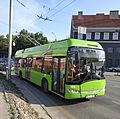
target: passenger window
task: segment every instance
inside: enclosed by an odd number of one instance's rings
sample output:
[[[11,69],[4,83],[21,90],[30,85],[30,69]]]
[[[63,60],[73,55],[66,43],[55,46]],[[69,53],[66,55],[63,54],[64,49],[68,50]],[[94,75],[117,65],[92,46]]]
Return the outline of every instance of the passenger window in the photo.
[[[22,62],[21,65],[24,69],[25,68],[27,63],[25,58],[23,59],[21,59],[23,60],[19,62]]]
[[[52,57],[46,57],[44,60],[43,72],[48,74],[52,74],[52,61],[53,63]]]
[[[40,71],[42,70],[43,62],[43,58],[39,57],[40,58],[33,58],[32,67],[33,70]]]

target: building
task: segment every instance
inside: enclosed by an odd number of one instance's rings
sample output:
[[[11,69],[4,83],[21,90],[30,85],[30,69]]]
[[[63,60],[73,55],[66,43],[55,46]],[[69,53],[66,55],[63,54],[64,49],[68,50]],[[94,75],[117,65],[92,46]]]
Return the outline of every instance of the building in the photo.
[[[83,15],[83,12],[81,11],[78,12],[78,15],[74,15],[72,16],[71,25],[71,32],[70,34],[71,38],[84,39],[100,42],[103,47],[105,51],[106,57],[106,64],[105,64],[107,68],[112,66],[116,66],[120,65],[120,18],[119,11],[115,10],[117,11],[110,11],[110,14],[108,15],[106,15],[102,13],[94,15]],[[80,28],[85,28],[86,34],[83,34],[80,30]]]

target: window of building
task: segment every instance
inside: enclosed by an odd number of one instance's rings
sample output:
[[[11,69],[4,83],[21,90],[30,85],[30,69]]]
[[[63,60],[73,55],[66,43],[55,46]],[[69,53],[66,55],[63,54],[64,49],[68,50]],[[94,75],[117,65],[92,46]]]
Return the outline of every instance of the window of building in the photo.
[[[74,32],[74,38],[77,39],[78,39],[78,32]]]
[[[117,47],[116,50],[117,53],[120,53],[120,47]]]
[[[86,39],[91,39],[91,33],[86,33]]]
[[[109,40],[109,32],[105,32],[104,35],[104,40]]]
[[[112,65],[112,59],[108,59],[106,62],[108,67],[111,67]]]
[[[92,32],[91,35],[91,39],[94,40],[95,38],[95,32]]]
[[[104,36],[104,32],[100,32],[100,40],[103,40]]]
[[[83,34],[78,34],[78,39],[83,39]]]
[[[95,39],[98,40],[100,39],[100,34],[101,33],[97,32],[95,34]]]
[[[108,48],[108,53],[113,53],[113,48],[111,47]]]
[[[113,40],[118,40],[118,32],[114,32],[116,33],[113,33]]]
[[[87,39],[86,38],[86,34],[83,34],[83,40]]]

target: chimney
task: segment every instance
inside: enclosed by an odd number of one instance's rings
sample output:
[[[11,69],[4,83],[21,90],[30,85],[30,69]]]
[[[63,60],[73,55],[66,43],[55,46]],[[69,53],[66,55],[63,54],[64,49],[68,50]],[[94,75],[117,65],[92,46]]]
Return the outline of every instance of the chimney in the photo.
[[[83,13],[83,11],[78,11],[78,19],[82,19]]]
[[[119,19],[119,11],[117,10],[113,10],[115,11],[110,11],[110,13],[109,18],[112,19]]]

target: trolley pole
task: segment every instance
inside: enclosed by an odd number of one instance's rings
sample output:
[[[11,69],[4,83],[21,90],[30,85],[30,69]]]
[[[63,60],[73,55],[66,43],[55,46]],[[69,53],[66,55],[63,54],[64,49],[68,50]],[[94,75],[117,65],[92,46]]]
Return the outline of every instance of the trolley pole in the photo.
[[[11,77],[11,62],[12,48],[12,23],[13,9],[13,0],[10,0],[9,13],[9,45],[8,58],[8,69],[6,69],[6,77],[9,81]]]

